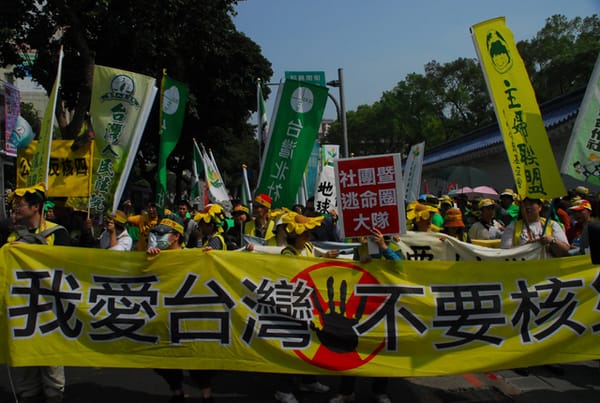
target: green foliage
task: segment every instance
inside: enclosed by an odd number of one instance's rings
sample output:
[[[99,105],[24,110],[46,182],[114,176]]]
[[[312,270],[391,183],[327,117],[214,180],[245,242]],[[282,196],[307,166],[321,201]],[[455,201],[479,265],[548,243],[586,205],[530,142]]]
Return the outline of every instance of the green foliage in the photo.
[[[527,68],[539,102],[542,102],[586,85],[592,72],[595,61],[600,51],[600,20],[597,15],[583,18],[579,17],[569,20],[563,15],[554,15],[546,20],[546,24],[536,35],[533,39],[524,41],[517,44]]]
[[[355,155],[364,155],[394,152],[406,153],[412,144],[425,141],[429,148],[471,132],[475,129],[495,121],[493,109],[481,69],[476,59],[459,58],[443,65],[433,60],[425,65],[425,74],[411,73],[392,90],[384,92],[380,100],[371,105],[360,105],[356,111],[347,112],[347,127],[350,152]],[[532,40],[519,42],[517,46],[528,69],[539,103],[543,102],[578,88],[586,86],[600,49],[600,20],[597,15],[569,20],[563,16],[556,15],[546,19],[546,24]],[[335,121],[326,139],[328,143],[343,144],[340,124]]]
[[[172,154],[171,166],[177,173],[191,165],[192,136],[213,150],[217,160],[222,161],[225,154],[222,145],[230,135],[251,143],[254,131],[248,120],[252,111],[256,110],[256,78],[270,79],[272,75],[271,63],[264,58],[258,45],[235,28],[232,17],[237,0],[49,0],[42,2],[27,0],[6,0],[0,18],[0,66],[16,65],[14,74],[18,77],[28,73],[47,90],[51,88],[56,74],[59,46],[64,45],[63,77],[57,116],[63,138],[73,138],[80,128],[90,103],[93,65],[97,64],[124,69],[156,77],[159,83],[164,67],[170,77],[189,85],[190,97],[180,143]],[[142,143],[138,164],[145,165],[157,156],[158,138],[158,107],[155,106],[149,119]],[[19,54],[28,49],[35,49],[37,57],[34,64],[25,66]],[[232,176],[239,170],[239,166],[227,171],[221,167],[223,174]],[[256,170],[257,159],[247,160],[251,167]]]

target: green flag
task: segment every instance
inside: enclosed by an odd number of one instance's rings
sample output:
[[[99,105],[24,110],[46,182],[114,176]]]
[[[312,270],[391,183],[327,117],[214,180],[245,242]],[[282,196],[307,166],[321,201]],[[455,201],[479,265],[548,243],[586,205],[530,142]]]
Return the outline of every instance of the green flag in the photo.
[[[576,119],[564,158],[562,163],[561,172],[583,182],[595,185],[600,185],[600,54],[599,54]]]
[[[317,136],[328,95],[328,89],[320,86],[294,80],[286,80],[279,90],[275,117],[262,164],[256,194],[264,193],[269,195],[273,200],[272,207],[291,207],[295,202],[295,197],[297,193]]]
[[[156,199],[157,207],[162,213],[167,199],[167,170],[166,165],[167,159],[178,143],[181,131],[185,113],[185,108],[188,97],[188,88],[183,84],[172,79],[165,74],[162,81],[160,103],[161,103],[160,114],[160,150],[158,164],[158,168],[157,196]]]

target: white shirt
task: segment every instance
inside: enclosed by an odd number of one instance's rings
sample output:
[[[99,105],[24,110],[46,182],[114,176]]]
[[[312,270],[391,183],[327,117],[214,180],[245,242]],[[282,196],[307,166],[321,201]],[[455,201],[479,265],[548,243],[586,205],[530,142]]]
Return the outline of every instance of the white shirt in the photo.
[[[536,241],[542,238],[542,234],[544,226],[540,220],[527,225],[523,222],[523,227],[518,239],[518,245],[523,245],[530,242]],[[501,248],[506,249],[512,248],[516,221],[512,221],[506,228],[501,239]],[[552,229],[551,232],[552,236],[558,241],[565,243],[569,243],[565,233],[561,226],[556,222],[552,220],[550,223]]]
[[[114,247],[109,247],[110,243],[110,233],[106,230],[102,232],[100,239],[100,248],[105,249],[123,251],[130,251],[132,247],[133,242],[127,231],[128,230],[124,230],[119,234],[117,234],[117,245],[113,246]]]

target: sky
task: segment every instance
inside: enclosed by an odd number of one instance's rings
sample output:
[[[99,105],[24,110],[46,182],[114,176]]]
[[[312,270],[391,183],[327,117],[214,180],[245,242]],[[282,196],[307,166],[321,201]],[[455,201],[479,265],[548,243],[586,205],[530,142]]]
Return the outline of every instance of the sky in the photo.
[[[464,57],[477,58],[469,30],[473,24],[503,15],[517,42],[532,39],[551,15],[560,14],[570,19],[600,14],[600,0],[505,0],[501,1],[479,0],[433,0],[421,1],[389,0],[241,0],[236,8],[237,14],[233,19],[238,31],[243,32],[261,47],[263,55],[272,63],[273,75],[270,82],[279,82],[285,71],[324,71],[327,81],[338,79],[338,68],[343,69],[345,107],[347,111],[356,110],[359,105],[370,105],[379,100],[384,92],[391,90],[410,73],[424,74],[424,64],[434,60],[442,64]],[[271,86],[272,92],[267,102],[267,112],[271,115],[277,88]],[[336,118],[336,108],[329,100],[324,118]],[[330,92],[339,101],[338,88],[330,88]]]

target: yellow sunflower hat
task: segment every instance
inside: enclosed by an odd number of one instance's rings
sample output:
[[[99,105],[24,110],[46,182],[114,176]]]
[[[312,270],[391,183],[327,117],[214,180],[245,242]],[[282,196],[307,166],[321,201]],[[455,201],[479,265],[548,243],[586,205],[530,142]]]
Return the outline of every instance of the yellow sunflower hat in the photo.
[[[196,222],[214,223],[219,228],[222,226],[226,219],[225,214],[223,207],[217,204],[208,204],[202,211],[198,213],[193,217]]]
[[[13,191],[8,197],[8,202],[12,202],[15,197],[22,197],[28,193],[37,194],[45,201],[45,192],[46,190],[44,181],[35,185],[27,187],[18,188]]]
[[[307,217],[292,211],[288,211],[285,215],[282,216],[282,222],[285,226],[286,232],[291,234],[292,233],[299,235],[309,230],[311,230],[321,225],[324,218],[325,217],[321,215],[316,217]]]

